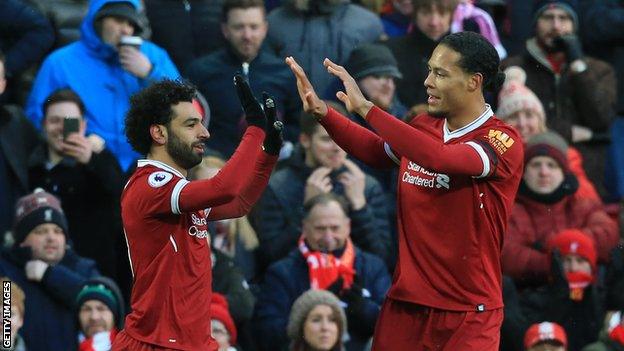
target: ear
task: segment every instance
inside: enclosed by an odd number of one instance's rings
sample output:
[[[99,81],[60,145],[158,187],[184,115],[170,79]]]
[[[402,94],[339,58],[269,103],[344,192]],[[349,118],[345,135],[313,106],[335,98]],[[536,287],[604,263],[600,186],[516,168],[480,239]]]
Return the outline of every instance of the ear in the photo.
[[[221,30],[224,38],[229,40],[229,33],[227,27],[227,23],[225,22],[221,22]]]
[[[167,141],[168,138],[167,131],[164,125],[157,124],[153,124],[152,126],[151,124],[149,131],[150,131],[150,135],[153,141],[158,145],[164,145]]]
[[[6,79],[4,78],[0,78],[0,95],[4,93],[6,86]]]
[[[467,86],[469,92],[473,92],[478,90],[480,91],[482,87],[483,83],[483,75],[480,73],[473,73],[469,78]]]

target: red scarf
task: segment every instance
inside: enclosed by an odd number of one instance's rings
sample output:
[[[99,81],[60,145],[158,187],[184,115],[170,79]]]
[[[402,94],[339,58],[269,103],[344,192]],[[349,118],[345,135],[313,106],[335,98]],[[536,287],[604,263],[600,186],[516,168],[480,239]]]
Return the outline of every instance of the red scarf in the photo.
[[[609,338],[614,341],[615,341],[621,345],[624,345],[624,327],[622,324],[618,324],[609,334]]]
[[[345,249],[341,257],[336,257],[332,254],[315,251],[311,251],[307,246],[302,235],[299,240],[298,246],[301,253],[306,260],[308,266],[310,283],[311,289],[317,289],[324,290],[337,280],[339,276],[343,278],[343,289],[349,289],[352,285],[355,273],[354,267],[355,253],[354,246],[348,237]]]
[[[114,326],[110,332],[99,332],[95,334],[91,337],[84,340],[80,343],[78,351],[107,351],[111,349],[114,340],[117,334],[117,330]]]
[[[588,286],[593,282],[593,275],[582,272],[567,272],[566,276],[569,283],[570,299],[574,301],[579,301],[583,300],[584,294],[584,289]]]

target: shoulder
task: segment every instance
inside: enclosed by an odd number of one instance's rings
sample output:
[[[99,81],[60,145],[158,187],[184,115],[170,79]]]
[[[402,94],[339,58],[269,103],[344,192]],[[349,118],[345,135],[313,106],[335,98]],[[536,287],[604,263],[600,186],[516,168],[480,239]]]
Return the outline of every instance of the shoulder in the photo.
[[[360,261],[362,265],[362,269],[368,272],[375,271],[381,269],[385,270],[386,269],[384,261],[376,255],[367,252],[360,249],[356,247],[356,261]]]
[[[267,273],[271,272],[273,275],[278,276],[291,277],[293,273],[295,273],[300,265],[305,262],[303,258],[298,249],[294,249],[285,257],[271,264],[267,270]]]
[[[501,156],[509,151],[516,151],[522,154],[523,152],[523,145],[522,140],[517,130],[511,126],[499,120],[498,118],[492,117],[488,122],[484,123],[481,127],[476,130],[476,138],[480,140],[485,141]]]
[[[347,15],[357,17],[362,19],[362,23],[364,23],[364,20],[377,22],[381,24],[381,20],[376,14],[365,8],[361,6],[349,3],[346,9]]]
[[[173,172],[149,165],[138,166],[135,172],[131,177],[126,188],[126,192],[132,192],[138,195],[141,193],[149,193],[153,190],[165,187],[167,185],[175,184],[183,178]]]

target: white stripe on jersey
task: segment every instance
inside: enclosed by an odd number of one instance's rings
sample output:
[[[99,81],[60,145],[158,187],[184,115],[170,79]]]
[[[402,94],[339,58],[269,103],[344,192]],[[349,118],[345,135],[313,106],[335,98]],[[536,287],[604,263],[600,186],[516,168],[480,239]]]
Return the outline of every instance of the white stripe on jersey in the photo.
[[[182,190],[189,182],[188,180],[184,179],[180,179],[176,184],[172,192],[171,197],[171,207],[172,213],[177,214],[181,214],[179,206],[179,197]]]
[[[131,270],[132,277],[134,278],[134,274],[132,262],[129,245],[125,228],[123,228],[124,236],[125,241],[126,241],[128,253],[128,257]]]
[[[177,252],[178,252],[177,244],[176,244],[175,240],[172,236],[171,234],[169,237],[169,238],[174,248],[174,251]]]
[[[472,147],[473,147],[480,157],[483,163],[483,171],[481,175],[474,177],[477,178],[483,178],[490,174],[490,160],[482,146],[474,142],[470,141],[465,143]]]
[[[384,144],[384,149],[389,158],[398,165],[400,166],[401,162],[391,149],[391,148],[385,141]]]

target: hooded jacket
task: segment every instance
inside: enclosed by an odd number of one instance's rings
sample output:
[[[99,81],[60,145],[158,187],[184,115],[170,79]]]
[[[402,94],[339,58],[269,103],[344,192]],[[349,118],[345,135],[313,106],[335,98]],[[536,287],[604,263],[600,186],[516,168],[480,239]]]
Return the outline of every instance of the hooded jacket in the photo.
[[[151,72],[144,80],[126,71],[121,66],[117,52],[113,47],[103,41],[96,32],[94,25],[95,15],[104,4],[116,2],[127,2],[139,9],[139,0],[93,0],[90,5],[89,11],[81,26],[81,39],[55,51],[46,58],[38,73],[26,105],[26,114],[36,127],[40,128],[43,117],[42,107],[45,100],[51,93],[61,88],[71,88],[80,96],[86,106],[87,134],[95,133],[106,141],[106,147],[115,155],[123,170],[127,170],[131,163],[140,156],[129,146],[124,133],[124,118],[129,106],[129,97],[154,81],[166,78],[177,79],[180,74],[164,49],[148,41],[144,41],[140,49],[153,65]]]

